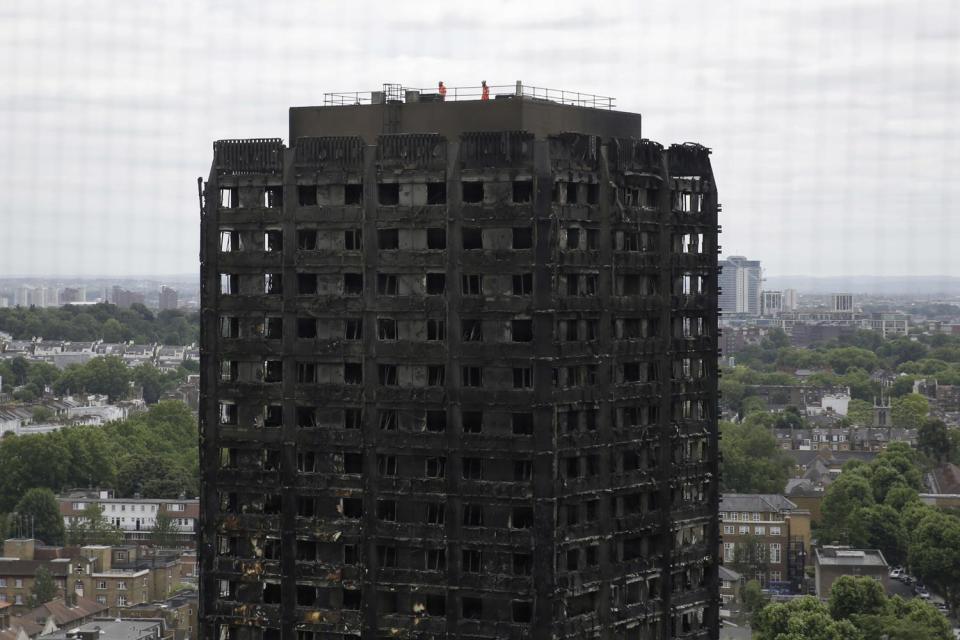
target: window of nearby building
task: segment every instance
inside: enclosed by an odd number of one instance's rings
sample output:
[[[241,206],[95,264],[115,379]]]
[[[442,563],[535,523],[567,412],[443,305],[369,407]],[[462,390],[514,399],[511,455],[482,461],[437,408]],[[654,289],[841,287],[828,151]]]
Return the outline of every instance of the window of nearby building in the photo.
[[[123,607],[127,606],[128,602],[126,595],[122,594],[119,594],[117,598],[117,602],[118,606]]]
[[[735,527],[732,525],[725,525],[723,529],[724,536],[725,535],[733,535],[735,532]]]
[[[746,535],[750,533],[750,527],[741,525],[739,528],[739,534],[744,535]]]
[[[732,512],[729,514],[731,522],[732,521],[736,521],[740,518],[738,518],[739,514],[736,512]]]
[[[770,535],[775,536],[777,536],[781,535],[781,527],[777,526],[771,526],[770,529]]]
[[[117,590],[126,590],[127,586],[125,581],[118,581],[116,586]]]
[[[773,582],[780,582],[782,579],[782,575],[780,571],[771,571],[769,575],[770,575],[770,581]]]
[[[21,594],[16,594],[15,597],[15,604],[18,605],[22,605],[24,604],[23,597]]]
[[[734,555],[735,543],[724,543],[723,547],[724,557],[724,562],[734,562]]]
[[[763,526],[756,526],[755,529],[755,535],[759,535],[758,536],[767,534],[766,533],[766,528]]]
[[[753,522],[757,522],[761,521],[761,516],[760,512],[754,512],[753,515]]]
[[[5,588],[7,585],[6,578],[0,578],[0,588]]]
[[[106,590],[107,588],[107,582],[104,580],[99,580],[97,584],[97,589],[102,590]]]
[[[781,543],[770,543],[770,562],[776,564],[782,562],[781,555]]]
[[[14,587],[20,589],[18,588],[23,588],[23,580],[20,578],[16,578],[14,582]]]
[[[107,597],[104,595],[99,595],[95,597],[98,604],[105,605],[107,604]]]

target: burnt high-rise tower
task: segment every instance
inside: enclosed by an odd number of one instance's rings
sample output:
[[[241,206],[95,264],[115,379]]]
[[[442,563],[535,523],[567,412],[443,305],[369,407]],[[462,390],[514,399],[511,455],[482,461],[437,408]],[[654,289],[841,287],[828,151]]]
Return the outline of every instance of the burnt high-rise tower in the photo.
[[[374,94],[328,95],[326,106],[290,109],[289,147],[276,138],[216,141],[212,171],[202,190],[202,440],[201,631],[207,640],[715,638],[717,634],[717,195],[707,149],[694,143],[665,147],[641,138],[641,115],[614,111],[607,100],[580,94],[547,93],[519,85],[485,102],[450,88],[446,99],[389,86]]]

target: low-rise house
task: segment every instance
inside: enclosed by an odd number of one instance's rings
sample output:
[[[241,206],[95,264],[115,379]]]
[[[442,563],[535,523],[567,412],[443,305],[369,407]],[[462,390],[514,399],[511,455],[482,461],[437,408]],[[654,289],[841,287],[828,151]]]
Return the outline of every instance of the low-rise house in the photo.
[[[739,573],[728,567],[721,565],[718,569],[720,584],[721,607],[727,609],[737,609],[740,602],[740,591],[742,583],[742,577]]]
[[[67,601],[63,598],[57,598],[34,609],[30,610],[18,617],[17,621],[27,632],[28,637],[44,637],[64,628],[71,628],[91,622],[95,617],[107,614],[107,607],[91,600],[74,596]],[[39,630],[32,633],[34,629]]]
[[[871,577],[879,581],[883,586],[885,591],[889,591],[888,565],[881,551],[876,549],[855,549],[843,546],[825,546],[814,549],[814,560],[816,595],[822,599],[826,599],[835,580],[842,576]]]

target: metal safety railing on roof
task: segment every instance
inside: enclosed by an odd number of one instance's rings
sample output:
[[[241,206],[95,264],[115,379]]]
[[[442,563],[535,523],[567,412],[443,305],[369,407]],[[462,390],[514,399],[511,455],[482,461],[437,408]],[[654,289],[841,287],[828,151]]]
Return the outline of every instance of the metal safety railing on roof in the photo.
[[[411,88],[396,84],[385,84],[380,91],[334,92],[324,93],[324,106],[333,106],[384,104],[398,104],[420,102],[474,101],[483,99],[483,86],[446,87],[446,96],[441,96],[437,87],[427,88]],[[487,85],[490,100],[518,99],[527,99],[566,105],[611,110],[615,108],[615,98],[586,93],[525,85],[518,81],[512,85]]]

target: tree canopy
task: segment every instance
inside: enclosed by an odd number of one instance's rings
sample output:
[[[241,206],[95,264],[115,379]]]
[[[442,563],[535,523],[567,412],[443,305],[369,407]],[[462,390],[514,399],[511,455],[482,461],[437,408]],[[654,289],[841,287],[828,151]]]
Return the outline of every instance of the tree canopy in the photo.
[[[34,537],[50,545],[59,545],[64,543],[64,525],[55,494],[48,488],[37,487],[28,490],[16,504],[14,510],[21,522],[25,530],[28,526]]]
[[[748,419],[741,423],[721,422],[720,429],[722,437],[720,444],[722,459],[721,487],[723,491],[742,493],[773,493],[782,491],[793,463],[791,458],[780,448],[775,438],[762,421],[763,413],[755,419]]]
[[[196,344],[199,340],[199,314],[175,310],[164,310],[155,314],[143,305],[135,304],[128,309],[105,303],[93,305],[53,307],[49,308],[28,307],[0,308],[0,331],[9,333],[19,340],[28,340],[35,337],[42,337],[49,340],[125,342],[131,341],[139,343],[160,343],[170,345],[183,345]]]

